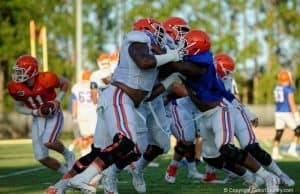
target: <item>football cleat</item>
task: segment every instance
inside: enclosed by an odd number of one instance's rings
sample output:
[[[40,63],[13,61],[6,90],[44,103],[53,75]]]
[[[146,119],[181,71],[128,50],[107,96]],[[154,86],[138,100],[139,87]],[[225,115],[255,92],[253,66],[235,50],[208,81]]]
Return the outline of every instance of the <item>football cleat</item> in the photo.
[[[269,173],[269,175],[264,179],[267,190],[267,194],[277,194],[275,193],[279,192],[279,188],[280,180],[277,176],[271,173]]]
[[[104,174],[102,178],[102,185],[104,192],[104,194],[118,194],[117,183],[117,177],[113,175],[105,174]]]
[[[227,182],[227,180],[226,179],[222,180],[220,180],[218,179],[216,174],[213,172],[207,172],[203,175],[203,179],[200,181],[204,183],[219,184],[226,184]]]
[[[188,178],[197,179],[203,179],[203,174],[198,172],[197,170],[193,170],[195,171],[190,171],[187,176]]]
[[[68,184],[68,188],[69,187],[80,190],[83,194],[95,194],[96,192],[96,188],[94,184],[87,183],[83,180],[80,178],[74,178],[73,176],[72,180],[71,178]]]
[[[295,186],[295,181],[285,174],[284,173],[279,176],[280,182],[280,184],[286,186],[291,187]]]
[[[44,194],[65,194],[65,191],[63,189],[53,186],[49,186],[51,187],[47,188]]]
[[[56,184],[51,186],[48,188],[47,189],[45,193],[46,194],[65,194],[65,192],[68,187],[67,185],[69,181],[69,179],[63,179],[59,180]]]
[[[298,155],[297,151],[292,150],[288,150],[287,154],[290,156],[298,158],[299,157],[299,153]]]
[[[145,193],[146,191],[146,185],[143,175],[143,173],[138,171],[135,167],[136,166],[130,166],[129,170],[128,168],[130,175],[131,173],[132,179],[132,183],[135,189],[138,193]]]
[[[175,183],[176,179],[176,172],[178,168],[176,165],[169,165],[167,169],[167,171],[165,175],[165,181],[172,184]]]
[[[277,154],[273,153],[272,155],[272,159],[275,160],[281,160],[283,157],[279,154]]]

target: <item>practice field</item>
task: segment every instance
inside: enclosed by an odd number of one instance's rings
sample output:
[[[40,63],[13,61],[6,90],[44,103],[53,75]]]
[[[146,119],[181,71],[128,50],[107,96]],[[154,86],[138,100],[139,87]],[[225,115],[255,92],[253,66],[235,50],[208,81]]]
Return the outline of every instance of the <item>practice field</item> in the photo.
[[[61,176],[61,175],[45,168],[35,161],[33,157],[30,141],[12,141],[0,142],[0,194],[42,194],[48,186],[56,182]],[[198,181],[189,179],[186,177],[187,173],[187,169],[183,167],[179,169],[176,181],[176,184],[167,184],[164,180],[164,173],[171,157],[171,151],[169,154],[162,156],[155,161],[161,165],[158,167],[148,167],[145,171],[145,179],[147,183],[147,194],[211,194],[234,193],[244,193],[247,187],[241,180],[235,182],[230,184],[222,185],[203,184]],[[300,160],[289,157],[283,153],[284,159],[278,163],[281,168],[295,180],[296,184],[294,188],[281,187],[281,193],[291,193],[300,194]],[[136,193],[132,187],[130,175],[125,171],[119,175],[119,193],[124,194],[134,194]],[[268,150],[270,149],[271,141],[269,140],[262,140],[261,145]],[[200,164],[198,167],[202,173],[204,169],[204,164]],[[79,193],[81,192],[69,190],[68,189],[67,194]],[[224,178],[224,174],[218,170],[219,177]],[[100,187],[96,193],[103,193],[103,191]],[[262,189],[260,193],[265,193]],[[62,161],[62,157],[58,156]]]

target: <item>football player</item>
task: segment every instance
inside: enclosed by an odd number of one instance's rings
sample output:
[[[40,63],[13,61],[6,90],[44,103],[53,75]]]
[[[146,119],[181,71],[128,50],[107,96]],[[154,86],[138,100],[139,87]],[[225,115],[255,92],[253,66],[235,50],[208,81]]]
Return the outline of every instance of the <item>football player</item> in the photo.
[[[127,34],[123,42],[120,52],[120,57],[119,64],[115,70],[111,82],[106,89],[101,92],[99,98],[97,111],[98,115],[96,129],[94,137],[94,144],[96,148],[104,148],[111,144],[116,138],[126,138],[126,142],[135,145],[128,154],[123,152],[128,150],[127,144],[117,144],[119,149],[116,157],[111,158],[107,158],[109,164],[115,163],[117,169],[122,169],[130,163],[138,159],[141,152],[140,147],[137,141],[137,132],[138,128],[145,128],[140,121],[140,116],[137,112],[137,109],[140,105],[150,94],[154,85],[158,72],[158,67],[172,61],[180,61],[181,51],[177,50],[167,50],[165,54],[153,54],[151,50],[155,47],[160,47],[163,42],[161,35],[161,25],[154,20],[149,18],[152,26],[157,30],[153,31],[132,31]],[[95,192],[95,188],[87,185],[95,175],[102,173],[103,165],[96,165],[100,162],[98,157],[85,171],[73,177],[70,181],[70,185],[77,188],[91,192]],[[108,193],[109,191],[104,191]]]
[[[55,171],[62,173],[68,172],[68,168],[72,167],[75,158],[73,152],[69,151],[58,138],[60,135],[62,130],[64,119],[60,104],[65,94],[69,87],[69,83],[67,79],[60,77],[53,73],[49,72],[39,72],[39,65],[37,59],[28,55],[22,55],[17,59],[13,69],[12,81],[9,82],[8,86],[9,94],[13,97],[16,111],[21,114],[30,115],[32,116],[32,140],[34,155],[35,159],[45,166]],[[67,163],[67,167],[62,164],[57,160],[49,155],[49,149],[53,150],[63,155]],[[57,95],[56,89],[61,90]],[[48,107],[43,106],[48,104],[52,105]]]
[[[174,148],[174,154],[169,166],[165,175],[165,180],[169,183],[174,183],[176,178],[176,174],[179,164],[183,157],[187,158],[188,173],[188,177],[193,178],[203,178],[203,174],[199,173],[196,167],[196,154],[195,145],[196,133],[195,124],[191,121],[193,117],[193,113],[187,109],[183,96],[188,96],[185,87],[181,84],[173,85],[173,86],[168,97],[172,96],[172,100],[167,106],[168,112],[171,118],[171,131],[177,140],[177,144]],[[163,25],[168,35],[167,44],[170,45],[174,45],[174,49],[179,45],[184,36],[190,29],[188,23],[183,19],[179,17],[170,17],[164,21]],[[198,156],[200,150],[198,148]],[[180,98],[176,100],[176,98]]]
[[[98,59],[97,62],[99,69],[91,73],[90,80],[91,81],[90,85],[91,91],[91,97],[94,104],[97,104],[98,100],[98,95],[99,90],[104,89],[109,84],[113,70],[111,64],[110,57],[109,55],[104,53],[105,54],[101,54]]]
[[[282,171],[272,159],[269,153],[268,153],[263,149],[260,146],[255,136],[252,126],[250,122],[256,127],[258,123],[258,119],[253,113],[248,110],[248,108],[241,103],[235,98],[232,103],[235,108],[235,114],[233,114],[235,120],[234,133],[238,140],[240,144],[242,149],[243,149],[249,153],[259,162],[263,165],[270,171],[277,175],[280,179],[282,184],[288,186],[294,186],[295,182],[291,179],[284,173]],[[235,64],[233,60],[229,55],[223,54],[216,54],[214,57],[217,73],[223,82],[225,87],[227,91],[233,94],[235,90],[233,86],[233,81],[234,79],[233,74],[235,70]]]
[[[139,160],[131,164],[128,169],[132,176],[133,177],[132,182],[135,189],[138,193],[146,193],[146,185],[145,181],[143,177],[143,171],[150,163],[152,161],[160,155],[168,152],[170,147],[169,134],[169,122],[167,118],[162,95],[162,92],[166,90],[171,87],[176,80],[181,82],[177,74],[173,74],[165,78],[164,76],[163,78],[157,77],[151,96],[144,102],[141,105],[138,109],[139,113],[145,118],[140,121],[145,123],[146,128],[140,128],[138,132],[137,140],[141,148],[143,154]],[[152,53],[156,54],[160,54],[164,53],[164,50],[170,48],[165,41],[166,36],[165,31],[160,23],[154,20],[150,20],[147,18],[143,18],[134,23],[133,28],[134,30],[146,32],[150,30],[154,32],[158,30],[155,27],[155,25],[159,25],[160,27],[159,31],[163,44],[161,44],[159,48],[153,48]],[[158,70],[161,71],[160,67]]]
[[[296,150],[297,142],[298,144],[300,134],[299,117],[298,110],[297,112],[295,101],[295,90],[292,86],[292,78],[290,72],[286,70],[280,70],[278,73],[278,85],[275,86],[273,90],[275,102],[275,122],[276,134],[274,140],[272,154],[273,159],[277,160],[278,159],[282,159],[282,157],[279,153],[278,147],[282,136],[284,131],[284,128],[287,124],[288,128],[295,130],[294,131],[294,136],[287,153],[294,157],[300,157]]]
[[[95,130],[97,117],[96,110],[96,105],[93,103],[91,95],[90,84],[91,84],[90,79],[91,72],[89,71],[84,71],[82,74],[82,80],[79,82],[74,84],[71,90],[73,95],[75,96],[75,100],[74,98],[72,104],[73,105],[72,112],[72,117],[78,124],[81,137],[80,144],[80,148],[81,156],[85,155],[90,152],[91,145],[93,141],[93,135]]]
[[[267,189],[274,191],[278,190],[279,178],[265,170],[251,155],[245,151],[236,147],[233,143],[233,133],[234,121],[232,117],[233,112],[233,108],[225,98],[234,98],[231,93],[226,92],[224,85],[218,77],[214,65],[213,56],[210,50],[210,40],[207,34],[200,30],[192,30],[184,36],[186,49],[186,55],[184,58],[184,62],[190,65],[183,65],[179,63],[173,63],[169,66],[186,76],[185,84],[188,89],[190,98],[201,113],[198,114],[197,123],[199,126],[201,136],[203,139],[203,159],[212,166],[219,168],[225,167],[229,170],[241,175],[245,173],[235,166],[243,166],[259,176],[266,182]],[[204,75],[199,74],[197,75],[201,66],[207,67],[207,71]]]

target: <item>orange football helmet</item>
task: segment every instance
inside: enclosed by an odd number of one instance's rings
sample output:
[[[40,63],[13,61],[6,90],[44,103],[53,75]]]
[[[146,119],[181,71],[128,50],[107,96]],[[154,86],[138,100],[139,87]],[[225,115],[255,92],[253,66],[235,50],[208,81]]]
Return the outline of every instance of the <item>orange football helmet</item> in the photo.
[[[235,64],[233,60],[229,55],[223,54],[218,54],[214,56],[214,60],[215,62],[216,68],[218,75],[222,78],[229,75],[229,74],[234,72],[235,70]]]
[[[190,32],[190,28],[187,22],[183,19],[179,17],[169,17],[168,19],[163,22],[163,26],[167,34],[171,36],[175,42],[179,41],[189,30]]]
[[[281,84],[291,84],[292,80],[292,78],[291,73],[287,70],[280,70],[278,73],[278,82]]]
[[[90,77],[92,72],[87,70],[85,70],[84,72],[83,70],[82,76],[82,80],[90,80]]]
[[[24,56],[20,56],[16,61],[16,63],[13,67],[13,71],[12,78],[15,82],[21,83],[24,82],[33,77],[37,75],[38,75],[38,63],[37,59],[29,55],[22,55]]]
[[[192,30],[187,33],[186,33],[184,37],[185,45],[184,47],[186,52],[186,55],[195,55],[202,52],[209,51],[211,47],[211,42],[209,36],[204,31],[200,30]]]
[[[102,54],[98,57],[97,63],[99,68],[99,69],[108,68],[110,67],[110,55],[108,54],[104,53]]]
[[[165,44],[165,31],[161,23],[156,20],[152,18],[144,18],[137,20],[133,25],[133,30],[140,31],[147,31],[151,33],[154,37],[155,38],[158,45],[160,46],[164,46]]]

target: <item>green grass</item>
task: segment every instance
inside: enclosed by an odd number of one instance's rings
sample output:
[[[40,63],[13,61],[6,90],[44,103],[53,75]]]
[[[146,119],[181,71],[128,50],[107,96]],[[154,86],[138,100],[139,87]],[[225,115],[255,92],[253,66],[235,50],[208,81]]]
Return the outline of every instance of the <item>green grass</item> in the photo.
[[[216,194],[227,193],[223,190],[228,189],[228,193],[239,193],[238,190],[232,190],[235,189],[245,189],[246,187],[240,180],[231,184],[223,185],[217,185],[205,184],[186,178],[187,170],[186,168],[179,169],[177,177],[176,184],[167,184],[164,180],[164,173],[171,157],[171,153],[158,158],[156,161],[160,163],[160,167],[154,168],[148,167],[145,171],[145,179],[147,183],[147,194],[154,194]],[[18,175],[2,178],[0,178],[0,194],[41,194],[50,185],[56,182],[61,176],[61,175],[45,168],[39,170]],[[32,150],[31,144],[21,144],[17,145],[0,145],[0,176],[28,169],[42,167],[38,162],[34,160]],[[296,186],[282,192],[283,193],[291,193],[300,194],[300,188],[299,184],[300,180],[300,160],[294,160],[286,156],[284,160],[278,163],[280,167],[296,181]],[[128,173],[124,171],[119,175],[119,192],[122,194],[136,194],[131,184],[131,178]],[[69,190],[67,194],[77,194],[81,192]],[[201,164],[198,169],[203,172],[204,168],[204,164]],[[219,177],[224,177],[223,173],[218,171]],[[62,160],[62,156],[55,154],[56,157]],[[97,193],[103,193],[103,191],[99,188]],[[52,156],[55,153],[51,152]]]

